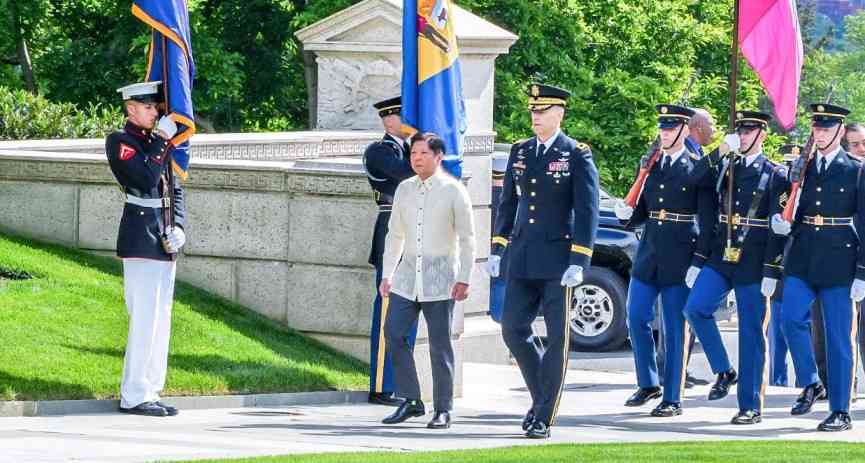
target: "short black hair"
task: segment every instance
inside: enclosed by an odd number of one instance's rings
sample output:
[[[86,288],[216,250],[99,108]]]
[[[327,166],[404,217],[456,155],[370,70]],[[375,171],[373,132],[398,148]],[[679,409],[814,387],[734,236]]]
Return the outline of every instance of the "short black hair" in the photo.
[[[431,132],[422,133],[417,131],[410,139],[410,145],[412,148],[414,144],[421,141],[425,141],[434,154],[444,154],[445,150],[445,145],[443,140],[436,134]]]

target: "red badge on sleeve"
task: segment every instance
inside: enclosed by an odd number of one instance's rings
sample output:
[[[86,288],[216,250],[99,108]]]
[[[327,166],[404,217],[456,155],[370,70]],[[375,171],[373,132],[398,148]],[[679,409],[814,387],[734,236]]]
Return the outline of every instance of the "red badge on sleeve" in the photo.
[[[135,149],[125,144],[120,143],[119,160],[126,161],[134,157],[136,153]]]

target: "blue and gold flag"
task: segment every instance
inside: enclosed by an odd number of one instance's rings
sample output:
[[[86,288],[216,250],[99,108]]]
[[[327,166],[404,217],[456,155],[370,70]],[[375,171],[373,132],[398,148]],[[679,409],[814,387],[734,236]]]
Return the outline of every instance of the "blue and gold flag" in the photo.
[[[462,91],[459,55],[454,25],[454,6],[452,0],[405,0],[403,7],[403,64],[402,87],[402,118],[404,123],[416,131],[435,133],[444,140],[446,151],[442,167],[459,179],[462,173],[462,142],[467,127],[465,105]]]
[[[174,170],[181,178],[186,179],[189,165],[189,139],[195,132],[194,114],[192,100],[192,89],[195,72],[191,46],[191,40],[187,2],[183,0],[133,0],[132,14],[152,28],[152,37],[149,49],[146,81],[162,81],[166,107],[165,112],[179,125],[178,132],[170,141],[175,147],[172,153]]]

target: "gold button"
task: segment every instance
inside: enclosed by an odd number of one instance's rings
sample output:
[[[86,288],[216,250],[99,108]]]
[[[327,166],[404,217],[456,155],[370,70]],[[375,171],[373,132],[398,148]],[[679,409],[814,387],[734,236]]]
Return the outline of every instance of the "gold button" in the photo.
[[[687,191],[687,188],[686,187],[682,187],[682,191]]]
[[[664,187],[664,184],[661,184],[660,187],[660,189],[664,189],[665,185]]]
[[[821,192],[822,190],[822,188],[821,187],[817,187],[816,190],[817,192]]]
[[[664,198],[659,198],[659,202],[662,202],[660,203],[664,202]]]
[[[537,183],[537,180],[533,178],[531,179],[531,183]]]
[[[536,193],[534,192],[530,192],[530,194],[532,197],[536,196]]]
[[[558,180],[556,180],[555,183],[558,184],[561,182]]]
[[[662,225],[662,221],[658,221],[657,223],[659,226]]]
[[[140,215],[144,215],[144,212],[142,211],[140,211]]]
[[[820,227],[815,227],[815,230],[818,231],[820,230]]]
[[[529,221],[530,224],[533,224],[535,222],[533,218],[530,218]]]
[[[846,189],[842,188],[841,187],[840,192],[844,192],[845,190]]]
[[[819,206],[821,205],[821,202],[820,201],[816,201],[816,205]]]
[[[529,209],[533,211],[535,210],[535,206],[534,205],[530,205],[529,208]]]

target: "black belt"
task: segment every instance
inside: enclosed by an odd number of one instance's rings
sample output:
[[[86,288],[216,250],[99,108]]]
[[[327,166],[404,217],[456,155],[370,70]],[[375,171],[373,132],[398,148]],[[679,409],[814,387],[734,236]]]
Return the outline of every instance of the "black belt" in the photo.
[[[853,217],[824,217],[820,215],[815,216],[803,216],[803,223],[816,226],[848,226],[853,224]]]
[[[661,209],[663,210],[657,211],[650,211],[648,216],[652,219],[663,221],[676,222],[689,222],[693,223],[696,215],[692,214],[684,214],[674,213]]]
[[[732,217],[732,225],[737,226],[751,226],[765,228],[769,228],[769,220],[765,219],[742,217],[737,214]],[[719,217],[720,222],[726,224],[728,219],[726,214],[721,214]]]

